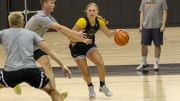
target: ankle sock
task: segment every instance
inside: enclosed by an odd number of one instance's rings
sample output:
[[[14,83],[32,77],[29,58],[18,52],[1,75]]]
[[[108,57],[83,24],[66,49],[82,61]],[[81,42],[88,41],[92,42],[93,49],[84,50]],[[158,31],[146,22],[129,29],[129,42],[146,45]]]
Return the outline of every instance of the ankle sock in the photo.
[[[147,62],[147,56],[143,56],[142,59],[142,64],[145,64],[146,66]]]
[[[93,86],[92,82],[91,84],[90,82],[88,85],[89,88],[89,86]]]
[[[105,84],[105,82],[104,81],[100,81],[100,87],[104,86]]]
[[[159,62],[159,58],[155,58],[155,64],[158,64]]]

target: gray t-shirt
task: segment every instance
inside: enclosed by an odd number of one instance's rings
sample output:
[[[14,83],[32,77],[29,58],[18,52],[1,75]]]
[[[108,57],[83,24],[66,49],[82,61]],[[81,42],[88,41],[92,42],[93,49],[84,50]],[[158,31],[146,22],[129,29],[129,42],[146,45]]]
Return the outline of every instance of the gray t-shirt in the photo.
[[[167,10],[168,9],[167,5],[166,0],[142,0],[139,10],[140,11],[144,13],[143,27],[146,28],[150,29],[153,28],[160,28],[162,24],[162,18],[163,10]]]
[[[7,29],[0,31],[0,42],[3,46],[5,50],[7,57],[5,62],[5,66],[4,70],[7,71],[12,71],[19,70],[25,68],[35,68],[36,66],[35,61],[33,57],[33,54],[35,45],[38,45],[39,42],[44,40],[41,37],[34,32],[21,28],[11,28]]]
[[[49,27],[50,24],[56,22],[58,22],[50,15],[44,15],[46,14],[42,11],[39,11],[39,12],[31,17],[26,24],[25,28],[32,31],[37,33],[38,34],[39,34],[42,38],[47,31],[48,31]]]

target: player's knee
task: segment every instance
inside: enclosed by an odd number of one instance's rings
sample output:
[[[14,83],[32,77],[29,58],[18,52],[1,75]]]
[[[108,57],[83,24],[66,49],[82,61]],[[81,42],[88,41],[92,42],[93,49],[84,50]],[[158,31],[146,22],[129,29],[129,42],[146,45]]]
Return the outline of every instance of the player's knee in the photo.
[[[42,67],[46,69],[51,70],[52,68],[50,63],[48,62],[43,62],[45,63],[41,64]]]
[[[51,66],[50,62],[48,58],[44,56],[45,57],[41,57],[38,61],[39,64],[43,67],[47,68],[51,68]]]
[[[142,48],[147,48],[147,45],[144,45],[143,43]]]
[[[96,61],[96,63],[95,63],[98,69],[99,68],[104,67],[104,65],[102,61]]]
[[[44,64],[46,67],[51,68],[51,66],[50,62],[47,62],[47,60]]]
[[[42,89],[49,94],[51,94],[55,89],[56,88],[52,88],[54,87],[49,84],[51,83],[49,83]]]

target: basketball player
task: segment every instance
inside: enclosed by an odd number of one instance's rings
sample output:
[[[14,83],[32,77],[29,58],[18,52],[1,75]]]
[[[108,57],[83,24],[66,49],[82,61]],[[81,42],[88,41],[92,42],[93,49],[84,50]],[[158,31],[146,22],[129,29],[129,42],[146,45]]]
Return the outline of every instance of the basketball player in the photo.
[[[119,29],[116,30],[112,32],[106,26],[106,22],[103,18],[98,15],[99,11],[98,6],[96,3],[89,3],[86,8],[85,10],[86,16],[79,18],[76,23],[73,27],[73,30],[79,31],[84,30],[84,33],[87,33],[87,38],[92,39],[92,43],[87,45],[81,42],[77,42],[73,40],[71,42],[69,46],[71,53],[71,54],[80,70],[82,73],[84,79],[88,86],[89,92],[89,96],[90,98],[94,98],[96,95],[93,84],[91,80],[91,76],[89,71],[88,69],[86,57],[96,65],[98,71],[100,83],[100,87],[99,90],[105,94],[107,96],[111,96],[113,95],[111,91],[109,90],[105,84],[105,69],[102,57],[96,46],[95,41],[95,36],[96,32],[100,29],[103,33],[109,37],[112,37]]]
[[[159,70],[159,62],[161,51],[161,46],[163,43],[163,32],[165,31],[165,27],[167,16],[167,5],[166,0],[142,0],[139,10],[140,12],[140,24],[139,31],[143,32],[142,33],[141,36],[142,54],[142,63],[135,69],[137,70],[141,70],[144,68],[148,67],[147,57],[148,51],[148,46],[151,45],[152,41],[153,41],[155,48],[155,52],[154,69],[155,71]]]
[[[51,15],[52,12],[54,11],[55,3],[56,0],[40,0],[41,5],[42,9],[41,11],[40,11],[36,14],[30,18],[25,27],[27,29],[36,32],[39,36],[43,37],[45,33],[46,33],[49,28],[52,29],[57,30],[55,31],[61,32],[69,38],[72,39],[82,42],[87,43],[85,44],[91,43],[91,40],[83,38],[82,32],[80,32],[74,31],[64,26],[59,24]],[[47,73],[49,78],[53,83],[54,87],[55,86],[55,82],[53,74],[51,65],[49,60],[47,54],[40,49],[39,48],[35,48],[37,49],[34,52],[34,57],[37,62],[44,68],[45,72],[45,73],[50,71],[52,73]],[[65,65],[61,64],[59,65],[63,66]]]
[[[39,46],[43,52],[44,52],[53,57],[57,59],[56,62],[60,61],[54,52],[50,49],[42,38],[34,32],[24,29],[23,30],[24,22],[24,18],[22,14],[17,12],[16,12],[9,14],[8,19],[10,28],[0,31],[0,42],[3,46],[7,55],[6,61],[5,62],[4,69],[0,71],[0,88],[9,87],[14,87],[18,84],[25,82],[32,86],[33,87],[44,90],[52,99],[52,101],[63,101],[63,97],[56,89],[43,72],[38,68],[37,67],[33,56],[34,54],[34,48],[35,46]],[[66,74],[70,77],[71,77],[71,73],[69,69],[66,67],[62,67],[66,72]]]

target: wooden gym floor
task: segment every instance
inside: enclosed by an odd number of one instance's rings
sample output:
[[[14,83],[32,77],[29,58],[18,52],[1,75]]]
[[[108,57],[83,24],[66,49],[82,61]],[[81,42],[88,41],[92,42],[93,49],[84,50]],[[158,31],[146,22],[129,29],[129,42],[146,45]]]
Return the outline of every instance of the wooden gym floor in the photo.
[[[81,75],[74,62],[70,55],[68,48],[68,39],[62,35],[56,32],[50,32],[44,36],[50,46],[55,50],[62,59],[64,63],[68,65],[72,71],[73,74],[71,79],[64,78],[58,66],[55,62],[51,61],[55,73],[56,79],[57,88],[67,89],[69,92],[69,97],[64,101],[180,101],[178,94],[180,93],[180,89],[179,85],[180,81],[180,48],[179,46],[180,42],[180,27],[169,27],[164,34],[164,44],[162,48],[162,52],[161,56],[160,65],[161,68],[159,72],[154,72],[152,69],[154,59],[154,55],[153,46],[149,47],[149,51],[148,60],[150,67],[142,72],[136,72],[135,70],[136,66],[140,63],[141,58],[140,49],[140,43],[139,45],[140,35],[137,29],[126,29],[129,33],[130,39],[129,43],[126,46],[120,47],[113,43],[113,38],[108,39],[107,37],[100,32],[97,33],[97,37],[96,39],[98,48],[101,53],[103,57],[107,72],[107,77],[106,79],[107,85],[112,91],[114,95],[113,97],[107,97],[103,94],[98,91],[99,84],[96,69],[92,63],[88,61],[92,75],[92,79],[95,85],[95,90],[97,95],[95,99],[88,99],[88,91],[86,85],[83,80]],[[22,90],[22,95],[16,95],[12,89],[8,88],[0,90],[0,101],[50,101],[50,97],[45,93],[39,90],[29,87],[26,83],[21,84]],[[3,63],[5,58],[5,53],[0,45],[0,55],[1,53],[0,62],[0,67],[3,67]]]

